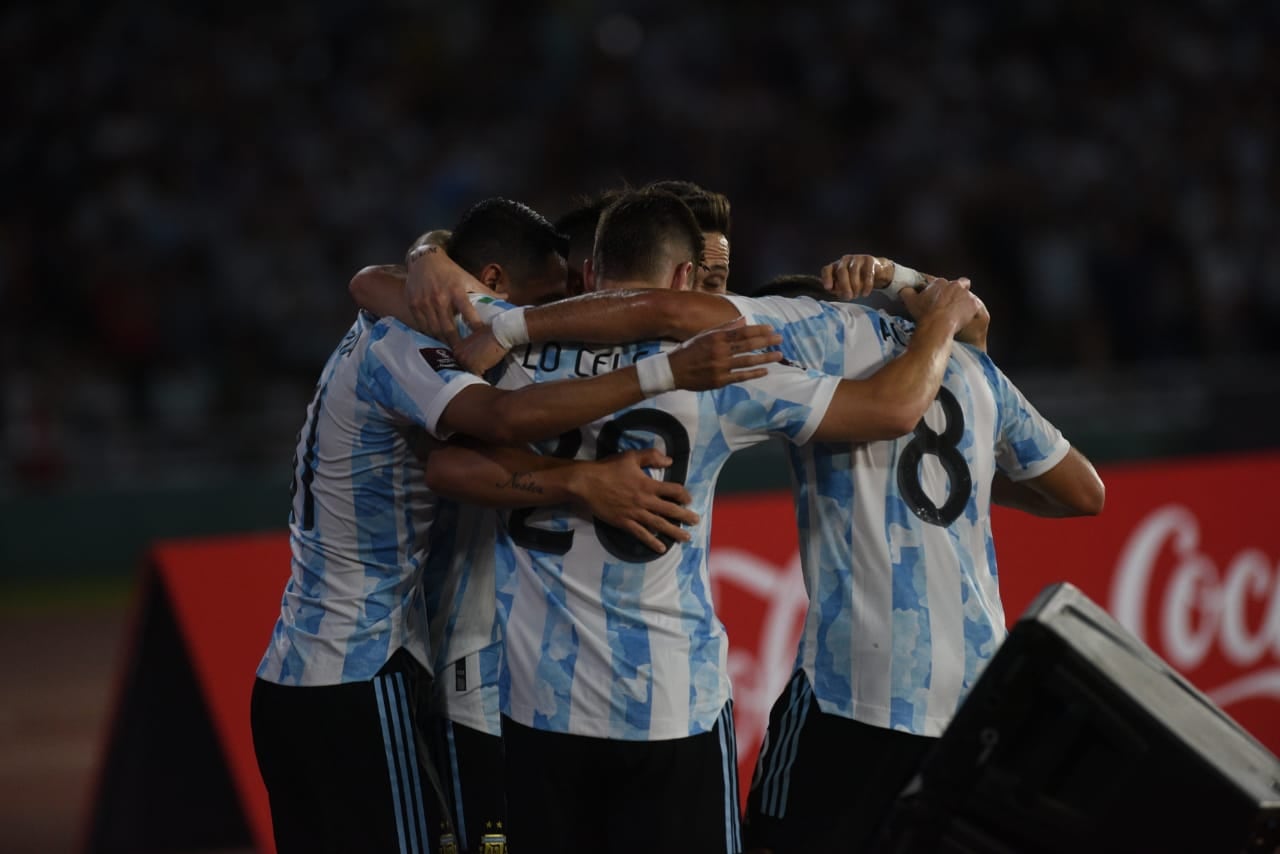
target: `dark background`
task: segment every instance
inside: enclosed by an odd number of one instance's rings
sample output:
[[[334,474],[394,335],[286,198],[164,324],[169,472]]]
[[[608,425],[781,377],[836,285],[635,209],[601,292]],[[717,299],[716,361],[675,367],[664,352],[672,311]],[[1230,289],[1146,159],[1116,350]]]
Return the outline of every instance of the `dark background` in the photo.
[[[733,200],[732,288],[745,293],[776,273],[813,270],[847,250],[891,255],[923,271],[969,276],[994,313],[992,354],[1053,417],[1089,434],[1096,457],[1122,458],[1272,444],[1273,426],[1243,423],[1276,399],[1270,378],[1280,349],[1280,244],[1277,230],[1280,64],[1273,49],[1280,5],[1225,2],[854,3],[802,9],[762,3],[500,3],[276,2],[260,5],[125,1],[94,6],[53,0],[0,12],[0,52],[6,62],[0,248],[4,441],[0,485],[10,495],[82,488],[190,485],[273,471],[284,484],[291,443],[319,367],[354,313],[344,285],[363,264],[397,260],[420,230],[451,224],[464,207],[491,194],[520,198],[554,218],[579,194],[661,178],[689,178]]]
[[[1278,121],[1280,5],[1223,0],[850,3],[807,7],[779,3],[399,2],[46,2],[9,3],[0,14],[0,318],[0,728],[0,835],[13,850],[66,851],[79,829],[139,556],[153,538],[285,526],[291,447],[320,366],[354,316],[345,283],[363,264],[395,261],[421,230],[451,224],[466,206],[492,194],[522,199],[554,218],[581,194],[659,178],[686,178],[728,195],[733,203],[731,288],[744,293],[779,272],[812,271],[846,251],[885,253],[925,272],[969,276],[994,315],[991,353],[1075,445],[1100,462],[1275,447],[1280,383],[1280,125]],[[725,471],[725,489],[771,485],[770,456]]]

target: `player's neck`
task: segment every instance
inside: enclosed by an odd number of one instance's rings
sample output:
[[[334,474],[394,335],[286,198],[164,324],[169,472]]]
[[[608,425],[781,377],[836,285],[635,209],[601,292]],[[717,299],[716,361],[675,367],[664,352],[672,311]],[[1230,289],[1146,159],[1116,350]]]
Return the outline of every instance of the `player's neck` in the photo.
[[[656,282],[640,279],[629,279],[627,280],[603,280],[600,284],[599,290],[603,291],[616,290],[643,289],[664,289],[669,286],[663,282]]]

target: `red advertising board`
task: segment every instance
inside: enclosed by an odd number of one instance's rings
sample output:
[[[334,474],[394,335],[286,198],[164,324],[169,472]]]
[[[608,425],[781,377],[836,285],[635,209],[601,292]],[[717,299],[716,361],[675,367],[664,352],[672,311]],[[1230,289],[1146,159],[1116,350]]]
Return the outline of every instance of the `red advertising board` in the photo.
[[[1101,517],[1051,521],[998,510],[994,523],[1003,599],[1011,623],[1042,588],[1061,579],[1073,583],[1208,695],[1218,705],[1276,753],[1280,749],[1280,526],[1270,517],[1277,505],[1271,491],[1280,478],[1280,453],[1106,468],[1107,501]],[[255,844],[270,851],[269,814],[253,757],[247,710],[253,674],[267,640],[288,571],[288,540],[282,535],[160,545],[154,559]],[[716,605],[728,629],[744,795],[772,701],[789,677],[806,601],[799,574],[796,531],[790,494],[780,492],[718,499],[710,559]]]
[[[1280,454],[1110,467],[1102,472],[1107,489],[1105,510],[1098,518],[1042,519],[998,508],[993,522],[1002,595],[1010,624],[1045,586],[1061,580],[1073,583],[1208,695],[1210,699],[1276,753],[1280,753],[1280,526],[1272,516],[1278,505],[1273,492],[1280,480]],[[806,600],[798,573],[797,539],[790,494],[725,498],[717,503],[711,557],[717,608],[729,631],[741,773],[748,780],[771,703],[790,674]]]

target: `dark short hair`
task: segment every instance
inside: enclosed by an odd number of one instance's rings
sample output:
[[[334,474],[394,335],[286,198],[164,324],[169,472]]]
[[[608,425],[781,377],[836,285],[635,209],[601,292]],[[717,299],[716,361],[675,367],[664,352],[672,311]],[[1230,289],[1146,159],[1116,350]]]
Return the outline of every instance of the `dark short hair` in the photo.
[[[555,220],[554,225],[556,231],[566,236],[568,243],[568,256],[587,256],[591,254],[596,231],[601,215],[606,208],[619,198],[626,191],[620,190],[606,190],[594,196],[579,197],[575,202],[575,206]]]
[[[654,182],[646,188],[672,193],[687,204],[703,232],[718,232],[730,237],[730,200],[725,195],[705,189],[693,182],[673,179]]]
[[[809,297],[820,300],[839,301],[830,290],[824,288],[821,278],[808,274],[786,274],[773,277],[750,294],[754,297],[774,296],[785,297]]]
[[[615,281],[630,280],[652,280],[665,273],[664,266],[670,263],[697,263],[702,256],[703,240],[700,227],[686,204],[673,194],[659,190],[646,189],[623,194],[602,213],[595,237],[593,258],[597,277]]]
[[[478,275],[485,265],[499,263],[513,279],[522,279],[531,275],[545,263],[547,255],[554,252],[564,258],[568,252],[568,238],[562,234],[541,214],[523,203],[499,197],[484,199],[467,210],[454,227],[445,248],[451,259],[473,275]]]

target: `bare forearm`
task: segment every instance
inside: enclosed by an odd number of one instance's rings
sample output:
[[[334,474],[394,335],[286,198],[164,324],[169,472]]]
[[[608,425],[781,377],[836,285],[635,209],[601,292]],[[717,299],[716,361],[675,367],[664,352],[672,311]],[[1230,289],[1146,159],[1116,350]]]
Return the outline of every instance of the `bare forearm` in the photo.
[[[569,340],[609,344],[661,338],[685,340],[702,331],[738,317],[738,312],[726,299],[708,294],[655,290],[651,291],[613,291],[587,295],[528,310],[526,319],[530,340],[537,342],[552,340]]]
[[[943,379],[951,350],[954,325],[941,318],[930,318],[920,324],[905,353],[883,367],[867,380],[847,380],[841,383],[813,439],[821,441],[844,441],[859,442],[892,439],[912,431],[936,395]]]
[[[1012,481],[1002,474],[997,474],[992,483],[992,502],[997,505],[1016,510],[1036,516],[1050,518],[1062,518],[1080,515],[1072,509],[1040,493],[1023,483]]]
[[[905,353],[887,365],[871,379],[887,399],[887,404],[891,410],[897,410],[913,429],[937,394],[943,380],[953,347],[955,328],[946,318],[930,317],[918,325]]]
[[[536,383],[509,394],[497,397],[482,429],[490,431],[490,435],[480,435],[464,427],[460,429],[485,440],[503,444],[514,444],[550,438],[640,402],[645,396],[641,391],[635,367],[630,367],[592,378]]]
[[[1061,461],[1050,470],[1030,480],[1014,482],[998,474],[992,485],[992,496],[995,503],[1039,516],[1062,517],[1096,515],[1102,511],[1105,501],[1105,486],[1091,462],[1073,446]]]
[[[452,445],[433,452],[428,459],[426,473],[427,484],[435,493],[454,500],[496,508],[509,508],[561,504],[577,499],[571,461],[539,455],[525,449]]]
[[[404,267],[397,265],[376,265],[361,269],[349,283],[349,292],[359,307],[381,317],[394,317],[409,326],[413,326],[413,319],[405,290],[406,272]]]

